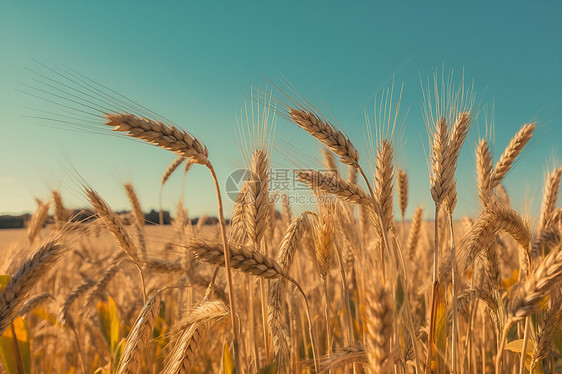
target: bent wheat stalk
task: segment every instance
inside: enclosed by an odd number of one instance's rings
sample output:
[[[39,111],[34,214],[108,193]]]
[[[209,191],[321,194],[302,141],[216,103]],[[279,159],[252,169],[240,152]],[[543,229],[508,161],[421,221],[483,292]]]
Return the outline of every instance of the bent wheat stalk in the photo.
[[[316,343],[308,301],[307,297],[299,284],[284,271],[282,266],[275,260],[252,249],[233,243],[232,244],[229,261],[233,269],[239,270],[245,273],[254,275],[268,279],[276,279],[282,277],[295,285],[301,294],[305,302],[309,327],[309,331],[315,364],[315,368],[318,369]],[[209,244],[209,241],[194,240],[184,245],[184,248],[194,254],[200,260],[218,266],[224,266],[224,263],[220,259],[223,255],[221,246],[217,242]]]
[[[106,125],[113,127],[113,131],[125,132],[132,137],[144,140],[149,143],[173,152],[180,156],[185,157],[194,163],[200,164],[206,166],[210,172],[213,180],[216,192],[224,253],[224,260],[226,269],[229,292],[229,301],[232,315],[236,317],[236,312],[233,286],[230,262],[230,256],[224,216],[222,200],[218,179],[214,168],[212,164],[208,159],[209,154],[206,146],[190,134],[171,125],[162,122],[139,117],[128,113],[123,113],[119,114],[106,114]],[[234,341],[234,353],[237,366],[240,367],[240,358],[238,353],[239,341],[240,341],[237,326],[237,318],[231,318]]]

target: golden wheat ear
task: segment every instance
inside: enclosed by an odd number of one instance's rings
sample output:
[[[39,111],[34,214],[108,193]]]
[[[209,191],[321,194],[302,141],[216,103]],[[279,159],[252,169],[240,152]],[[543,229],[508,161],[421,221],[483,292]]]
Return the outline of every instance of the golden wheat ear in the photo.
[[[399,168],[398,173],[398,179],[397,177],[398,182],[399,202],[399,206],[402,218],[404,218],[408,202],[408,177],[405,171]]]
[[[17,316],[23,303],[28,299],[30,291],[61,258],[67,252],[69,246],[60,244],[60,235],[56,233],[34,249],[30,256],[22,262],[4,289],[0,293],[0,335],[6,330]]]
[[[305,110],[294,109],[290,109],[290,117],[297,125],[323,143],[329,149],[337,155],[342,163],[358,167],[359,155],[356,149],[351,142],[349,138],[327,121],[319,117],[313,113]]]
[[[503,179],[513,164],[517,157],[531,138],[536,124],[525,124],[515,135],[511,140],[493,169],[491,180],[491,188],[496,187]]]
[[[113,131],[125,132],[129,136],[140,139],[157,146],[173,152],[180,156],[190,159],[194,162],[203,165],[207,164],[209,155],[207,149],[199,140],[188,133],[173,126],[165,124],[159,121],[151,120],[127,113],[121,113],[117,114],[106,114],[106,125],[113,127]]]
[[[117,374],[137,374],[141,369],[143,352],[146,346],[150,341],[155,322],[158,315],[161,299],[160,291],[157,291],[155,295],[149,298],[141,310],[133,327],[129,333],[118,364]]]

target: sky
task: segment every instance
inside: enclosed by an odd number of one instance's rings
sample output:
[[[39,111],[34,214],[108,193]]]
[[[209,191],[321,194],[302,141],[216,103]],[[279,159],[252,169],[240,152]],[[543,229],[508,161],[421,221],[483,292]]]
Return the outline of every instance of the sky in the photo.
[[[557,150],[562,138],[562,3],[558,1],[527,2],[451,1],[416,2],[318,1],[297,2],[246,1],[180,2],[118,1],[75,2],[0,1],[0,214],[14,214],[34,210],[35,198],[48,199],[52,189],[60,189],[66,205],[77,208],[88,206],[80,184],[87,183],[97,190],[115,210],[129,209],[123,183],[133,183],[144,210],[157,209],[161,175],[175,156],[170,152],[113,135],[100,123],[69,126],[38,117],[38,110],[57,112],[62,101],[36,89],[42,86],[39,74],[60,80],[49,68],[75,71],[135,101],[178,124],[206,144],[222,187],[231,172],[244,166],[243,154],[236,140],[236,118],[253,89],[277,86],[285,79],[327,117],[339,124],[360,151],[361,163],[366,170],[373,161],[366,139],[366,114],[373,121],[375,98],[379,101],[385,89],[394,86],[394,103],[403,86],[395,140],[397,166],[407,171],[410,181],[408,218],[419,204],[426,206],[426,218],[433,216],[427,163],[428,139],[422,113],[423,104],[422,85],[435,74],[453,75],[452,82],[473,88],[478,115],[461,154],[457,174],[458,203],[456,215],[478,214],[474,149],[481,136],[493,141],[494,162],[519,128],[527,122],[538,122],[534,137],[504,181],[516,209],[533,214],[539,206],[545,172],[560,164]],[[273,146],[272,167],[278,169],[321,167],[321,154],[318,142],[278,113]],[[204,167],[194,167],[188,174],[183,192],[190,215],[216,215],[216,203],[211,177]],[[174,175],[164,189],[163,208],[174,210],[182,192],[182,175]],[[230,212],[233,203],[226,197],[226,212]]]

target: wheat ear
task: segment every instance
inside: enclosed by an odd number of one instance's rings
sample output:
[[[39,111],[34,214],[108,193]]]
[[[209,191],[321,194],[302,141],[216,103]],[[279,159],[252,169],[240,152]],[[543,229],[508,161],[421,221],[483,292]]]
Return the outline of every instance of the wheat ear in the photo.
[[[300,127],[323,143],[329,149],[337,155],[343,163],[357,167],[359,159],[359,155],[349,138],[327,121],[306,110],[290,109],[290,116],[295,123]]]
[[[493,236],[501,230],[505,231],[511,235],[518,243],[521,250],[525,252],[525,257],[528,261],[530,256],[529,250],[530,232],[528,226],[520,215],[512,209],[499,203],[491,202],[484,209],[474,223],[462,242],[454,260],[449,261],[441,271],[440,279],[446,282],[449,277],[447,276],[451,271],[452,261],[456,262],[459,269],[459,274],[463,274],[486,246]]]
[[[404,170],[399,169],[398,172],[398,179],[397,177],[398,182],[399,202],[399,206],[402,218],[404,220],[405,212],[407,207],[408,199],[408,176]]]
[[[268,324],[273,340],[274,351],[279,363],[280,367],[284,367],[285,361],[289,356],[288,334],[282,323],[282,319],[284,306],[283,301],[284,293],[286,285],[286,280],[282,278],[273,281],[269,290],[268,302]],[[284,235],[276,255],[275,259],[282,267],[285,272],[289,273],[291,267],[293,262],[293,258],[305,232],[309,229],[308,212],[306,212],[291,222]]]
[[[63,326],[68,326],[72,329],[74,329],[74,321],[70,313],[70,309],[76,300],[96,285],[96,282],[90,279],[87,279],[78,286],[71,291],[66,298],[64,303],[61,308],[59,314],[59,319]]]
[[[409,234],[406,246],[407,253],[410,260],[413,260],[415,256],[415,252],[419,241],[420,233],[422,223],[423,213],[423,207],[419,206],[416,210],[413,217]]]
[[[393,151],[390,142],[383,139],[377,149],[376,164],[375,162],[376,170],[374,188],[374,192],[376,203],[380,206],[383,223],[382,226],[387,229],[392,229],[394,225],[393,183],[394,176]]]
[[[455,169],[460,154],[460,151],[467,137],[471,124],[471,118],[469,112],[465,112],[459,114],[451,131],[449,142],[449,161]]]
[[[161,183],[159,193],[159,224],[162,225],[163,223],[162,199],[163,187],[170,177],[174,172],[186,159],[185,157],[179,156],[167,167],[163,174],[161,178]]]
[[[552,225],[547,228],[540,231],[536,237],[532,240],[531,245],[531,249],[530,256],[532,260],[536,259],[539,255],[539,251],[548,245],[553,246],[557,246],[561,241],[561,235],[560,231],[556,226]]]
[[[145,346],[149,343],[156,319],[158,315],[161,300],[160,291],[157,291],[155,295],[148,299],[139,314],[131,330],[127,336],[126,342],[119,360],[117,374],[136,374],[141,370],[142,357]]]
[[[131,183],[126,183],[124,186],[132,209],[133,215],[137,223],[140,227],[144,227],[145,223],[145,218],[136,193]]]
[[[530,315],[538,308],[540,302],[548,293],[552,286],[556,285],[560,280],[562,276],[562,248],[559,246],[547,255],[543,260],[521,285],[513,293],[510,301],[509,308],[510,315],[517,319],[521,319]]]
[[[328,170],[325,171],[339,176],[339,172],[336,161],[334,155],[330,150],[323,148],[322,150],[322,154],[324,163],[324,167]]]
[[[540,216],[539,221],[539,231],[540,231],[550,226],[552,219],[553,213],[556,207],[558,200],[558,196],[560,185],[561,178],[562,174],[562,168],[556,169],[547,176],[545,185],[544,190]]]
[[[52,193],[52,197],[54,204],[54,216],[56,227],[59,229],[63,227],[66,222],[68,218],[67,211],[64,206],[63,201],[61,195],[59,191],[53,190]]]
[[[552,304],[544,314],[537,333],[536,343],[533,350],[530,372],[533,373],[534,363],[543,359],[551,352],[557,333],[558,334],[562,320],[562,298],[558,297],[556,300],[552,300]]]
[[[492,192],[491,182],[492,168],[492,157],[486,139],[480,139],[476,152],[477,185],[479,198],[482,206],[484,207],[490,200]]]
[[[28,222],[27,234],[30,244],[33,244],[39,233],[46,221],[48,214],[50,205],[49,201],[44,203],[38,200],[38,206],[36,210],[31,217],[29,223]]]
[[[22,262],[5,287],[3,291],[0,291],[0,335],[6,330],[17,316],[22,304],[26,301],[33,286],[39,282],[43,277],[59,260],[67,251],[69,247],[59,244],[60,233],[56,233],[34,249],[32,253],[26,260]]]
[[[94,286],[89,293],[86,299],[85,305],[90,306],[95,304],[96,298],[100,297],[107,288],[107,287],[111,281],[117,274],[120,269],[117,262],[109,266],[103,273],[100,279],[96,281]]]
[[[491,178],[491,187],[492,189],[498,185],[502,180],[510,169],[515,160],[530,139],[535,128],[535,123],[531,124],[527,124],[522,127],[511,140],[498,161],[495,165]]]
[[[230,264],[232,268],[246,273],[270,279],[286,276],[281,266],[273,259],[254,250],[235,243],[231,243],[230,254]],[[198,260],[218,266],[224,266],[224,253],[220,242],[212,241],[193,240],[188,243],[183,245],[185,249],[194,254]]]
[[[140,260],[137,249],[125,228],[121,219],[106,203],[95,191],[87,187],[85,189],[86,194],[96,213],[104,225],[114,238],[122,250],[136,263],[140,263]]]
[[[327,173],[323,173],[315,170],[297,170],[297,176],[299,180],[307,185],[313,190],[317,190],[334,195],[346,201],[371,207],[372,203],[371,197],[360,187],[356,184],[352,184],[341,178],[335,175]]]
[[[365,365],[369,363],[367,356],[363,347],[360,343],[355,343],[355,344],[344,346],[331,353],[331,355],[324,356],[320,358],[320,373],[326,374],[332,371],[338,371],[336,370],[350,364],[357,363]]]
[[[205,165],[208,161],[208,150],[200,141],[185,131],[159,121],[152,120],[127,113],[121,113],[119,114],[106,114],[106,125],[113,127],[113,131],[126,132],[129,136],[141,139],[160,147],[171,151],[179,155],[189,159],[196,163]]]
[[[21,306],[21,307],[18,313],[19,316],[23,316],[31,312],[36,308],[48,301],[56,301],[55,297],[48,293],[43,293],[30,298]]]
[[[175,159],[170,164],[166,169],[163,174],[161,178],[161,186],[165,185],[168,180],[175,171],[186,159],[185,157],[181,156],[180,156]]]
[[[143,258],[147,258],[146,247],[146,241],[144,229],[145,225],[145,217],[140,204],[139,200],[135,191],[131,183],[126,183],[124,186],[131,206],[133,215],[135,219],[138,237],[139,244]]]
[[[246,199],[248,204],[245,208],[245,218],[246,226],[250,234],[250,238],[254,244],[259,245],[264,237],[269,224],[269,192],[268,188],[269,178],[269,163],[266,152],[261,150],[256,150],[252,153],[251,170],[252,172],[248,180],[248,187]]]
[[[167,357],[163,374],[190,373],[196,358],[196,354],[202,340],[204,331],[209,325],[222,319],[230,315],[230,310],[224,303],[216,301],[207,301],[198,305],[186,315],[182,316],[178,326],[175,341],[172,349],[170,353]]]
[[[394,315],[394,303],[390,295],[379,285],[374,285],[367,289],[367,296],[368,307],[365,309],[367,333],[366,338],[366,351],[369,363],[369,367],[376,373],[382,373],[387,372],[392,361],[390,357],[390,340],[393,331]]]
[[[436,206],[440,206],[447,194],[447,192],[450,186],[446,184],[452,179],[448,174],[451,171],[447,169],[447,161],[446,159],[448,151],[448,130],[444,117],[436,125],[433,135],[433,139],[431,151],[431,158],[430,192]]]

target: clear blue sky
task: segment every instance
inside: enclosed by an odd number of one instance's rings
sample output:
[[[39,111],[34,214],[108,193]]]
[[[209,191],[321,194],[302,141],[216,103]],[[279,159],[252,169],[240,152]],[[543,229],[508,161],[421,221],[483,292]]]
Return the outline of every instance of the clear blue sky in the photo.
[[[0,214],[33,210],[35,197],[48,198],[50,188],[59,188],[67,204],[75,207],[87,205],[73,171],[69,171],[70,164],[118,210],[128,206],[121,184],[130,180],[137,189],[144,209],[156,208],[160,176],[174,156],[168,152],[120,138],[54,128],[50,122],[29,118],[35,108],[49,106],[21,91],[37,77],[27,69],[42,70],[34,60],[50,65],[64,64],[132,98],[184,127],[206,143],[222,182],[231,170],[243,164],[240,150],[230,137],[235,126],[235,116],[249,95],[251,84],[264,84],[263,75],[276,82],[283,74],[312,101],[319,102],[308,82],[307,78],[362,152],[365,165],[364,110],[372,112],[372,98],[394,78],[398,88],[403,82],[402,113],[409,111],[397,157],[398,166],[409,171],[411,191],[408,216],[420,203],[431,209],[426,161],[427,137],[421,114],[422,97],[419,77],[429,77],[435,69],[454,69],[459,80],[464,66],[466,80],[474,79],[478,99],[483,97],[490,117],[493,102],[495,130],[495,160],[521,124],[537,120],[538,128],[534,138],[504,183],[518,208],[522,208],[527,195],[536,206],[541,193],[544,169],[558,159],[554,153],[562,140],[562,2],[490,1],[393,2],[341,1],[274,2],[264,1],[181,2],[113,1],[80,2],[68,1],[1,1],[0,12]],[[301,166],[318,166],[318,143],[295,126],[279,118],[273,166],[294,166],[290,161],[295,146],[308,155]],[[477,208],[474,177],[474,148],[479,136],[485,132],[482,114],[462,152],[458,172],[459,214],[475,213]],[[202,167],[191,170],[185,196],[192,215],[217,212],[209,175]],[[179,195],[181,178],[177,175],[166,189],[164,208],[174,208]],[[197,99],[190,97],[164,72],[162,65]]]

